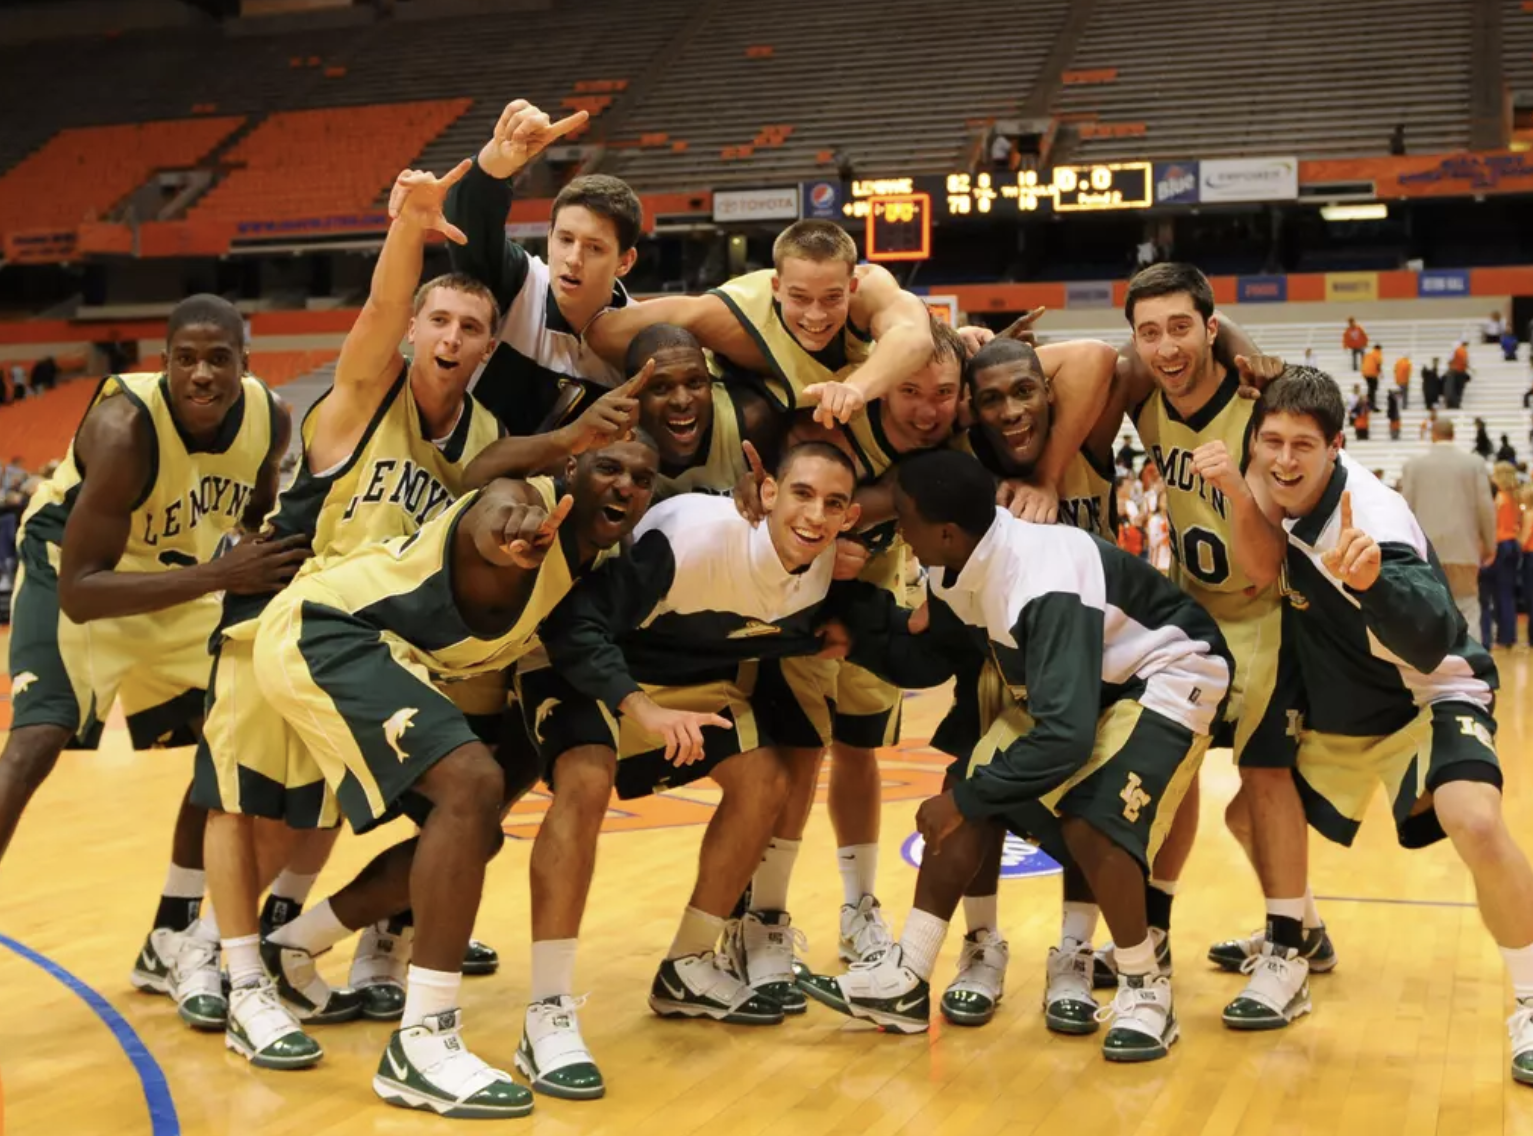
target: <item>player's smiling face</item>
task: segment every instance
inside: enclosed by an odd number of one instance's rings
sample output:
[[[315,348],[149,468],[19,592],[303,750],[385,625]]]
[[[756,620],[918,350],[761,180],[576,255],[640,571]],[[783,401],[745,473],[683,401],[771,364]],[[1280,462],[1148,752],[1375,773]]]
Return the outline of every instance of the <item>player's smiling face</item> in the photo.
[[[1020,473],[1029,473],[1043,452],[1051,426],[1052,392],[1047,380],[1037,368],[1022,359],[988,366],[973,374],[971,400],[974,414],[992,447]]]
[[[1257,433],[1252,460],[1257,476],[1265,480],[1274,501],[1288,516],[1304,516],[1313,509],[1329,482],[1330,472],[1339,450],[1338,439],[1326,440],[1318,423],[1311,415],[1269,411],[1263,418]]]
[[[662,461],[667,465],[683,465],[692,461],[712,425],[713,411],[712,382],[702,351],[694,347],[670,347],[654,352],[655,369],[649,382],[639,394],[640,425],[655,438],[660,448]]]
[[[781,308],[783,322],[802,347],[812,352],[824,349],[845,327],[857,283],[852,266],[839,259],[818,261],[796,256],[783,258],[782,268],[773,278],[774,295]]]
[[[494,346],[493,309],[487,300],[481,296],[438,285],[424,297],[410,325],[408,340],[413,349],[415,376],[464,391],[475,372]]]
[[[588,548],[603,549],[612,547],[629,535],[650,505],[656,473],[657,456],[654,449],[640,441],[625,441],[590,451],[570,460],[566,473],[575,501],[569,520],[581,540]]]
[[[173,416],[189,434],[200,439],[214,436],[239,397],[242,373],[245,368],[245,353],[236,336],[218,325],[205,323],[183,325],[168,341],[163,357]]]
[[[1173,399],[1190,398],[1213,378],[1212,344],[1217,333],[1217,320],[1211,316],[1206,320],[1197,309],[1190,294],[1184,292],[1138,300],[1133,315],[1135,349],[1141,361],[1167,396]]]
[[[609,304],[615,281],[630,270],[638,255],[635,249],[621,251],[616,223],[582,205],[565,205],[551,221],[548,248],[548,263],[551,287],[560,307],[574,312],[585,320]]]
[[[773,544],[784,566],[791,572],[806,567],[831,545],[840,534],[853,526],[860,515],[860,510],[852,501],[855,486],[852,474],[843,465],[817,456],[798,456],[783,472],[780,480],[768,478],[761,487],[762,504],[768,511],[767,523]]]
[[[952,358],[939,358],[898,384],[884,398],[883,426],[890,441],[901,453],[936,447],[952,434],[957,413],[961,371],[958,361]]]

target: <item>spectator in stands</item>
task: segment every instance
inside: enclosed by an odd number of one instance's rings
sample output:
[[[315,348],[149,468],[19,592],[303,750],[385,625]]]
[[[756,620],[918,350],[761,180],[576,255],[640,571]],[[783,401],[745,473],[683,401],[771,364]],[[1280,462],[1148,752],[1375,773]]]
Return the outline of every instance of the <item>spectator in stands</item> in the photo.
[[[1358,441],[1369,440],[1369,403],[1360,385],[1354,383],[1354,395],[1349,412],[1349,420],[1353,427],[1355,436]]]
[[[1407,461],[1403,467],[1401,492],[1436,552],[1457,605],[1473,632],[1479,625],[1478,572],[1480,565],[1494,555],[1495,519],[1493,503],[1483,464],[1470,453],[1458,450],[1454,442],[1454,423],[1447,418],[1433,421],[1432,444],[1426,452]]]
[[[1498,461],[1492,473],[1492,480],[1495,486],[1495,555],[1491,570],[1494,593],[1496,644],[1502,647],[1514,647],[1516,638],[1516,586],[1519,567],[1521,524],[1521,512],[1517,497],[1517,472],[1512,464]]]
[[[1494,311],[1482,326],[1483,339],[1486,344],[1499,344],[1502,336],[1505,332],[1507,326],[1499,311]]]
[[[1437,408],[1433,407],[1428,410],[1428,417],[1421,422],[1418,434],[1418,439],[1425,439],[1431,434],[1438,420],[1438,413]]]
[[[1435,411],[1436,405],[1440,401],[1442,393],[1442,380],[1440,368],[1440,357],[1434,357],[1430,365],[1423,367],[1421,373],[1424,405],[1431,411]]]
[[[1386,401],[1386,411],[1389,430],[1389,436],[1391,440],[1399,440],[1401,435],[1401,423],[1400,398],[1397,390],[1392,389],[1387,392]]]
[[[1012,140],[996,130],[992,135],[989,150],[990,163],[995,172],[1004,174],[1010,171],[1014,146]]]
[[[1516,362],[1519,342],[1515,333],[1509,328],[1503,332],[1499,342],[1503,352],[1503,360],[1507,362]]]
[[[1529,615],[1527,630],[1528,645],[1533,647],[1533,484],[1519,487],[1518,496],[1521,513],[1519,540],[1521,555],[1521,586],[1524,603]]]
[[[1118,468],[1126,474],[1132,474],[1134,460],[1143,453],[1134,447],[1132,435],[1125,433],[1122,438],[1116,457]]]
[[[34,364],[31,376],[31,389],[34,393],[52,389],[56,386],[58,375],[58,365],[52,356],[46,356]]]
[[[1509,441],[1507,434],[1503,433],[1500,437],[1500,444],[1494,457],[1497,463],[1505,463],[1515,468],[1517,463],[1516,451]]]
[[[1378,387],[1383,365],[1383,353],[1381,344],[1373,344],[1364,355],[1361,366],[1361,372],[1367,388],[1367,396],[1369,408],[1374,411],[1378,411]]]
[[[1483,419],[1477,417],[1474,421],[1476,429],[1476,435],[1473,447],[1474,452],[1483,460],[1489,461],[1494,453],[1494,447],[1489,437],[1486,425]]]
[[[1343,334],[1343,347],[1351,353],[1353,370],[1358,371],[1363,352],[1368,343],[1368,337],[1362,326],[1357,323],[1355,318],[1349,317],[1346,328]]]
[[[1393,156],[1402,156],[1406,155],[1405,130],[1405,123],[1398,123],[1391,133],[1389,145],[1389,153]]]
[[[1399,397],[1400,409],[1408,409],[1408,387],[1413,365],[1408,355],[1403,355],[1394,363],[1394,378]]]
[[[837,169],[838,177],[843,183],[849,183],[855,180],[856,174],[855,165],[851,156],[844,148],[836,146],[831,157]]]
[[[28,392],[27,385],[27,373],[25,367],[20,363],[15,363],[10,367],[12,396],[14,400],[19,401],[25,398]]]
[[[1449,362],[1445,382],[1444,396],[1448,409],[1460,409],[1465,386],[1470,382],[1468,340],[1461,340],[1455,348]]]

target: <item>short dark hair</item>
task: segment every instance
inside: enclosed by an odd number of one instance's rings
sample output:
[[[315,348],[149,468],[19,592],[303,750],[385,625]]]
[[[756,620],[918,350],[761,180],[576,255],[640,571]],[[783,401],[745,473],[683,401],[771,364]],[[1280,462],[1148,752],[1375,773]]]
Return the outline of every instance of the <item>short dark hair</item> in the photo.
[[[615,227],[620,251],[626,252],[635,246],[643,227],[642,206],[634,190],[622,179],[603,174],[589,174],[572,179],[556,196],[551,212],[550,228],[556,225],[559,213],[564,207],[579,206],[611,221]]]
[[[1266,386],[1257,405],[1254,429],[1259,429],[1266,415],[1272,413],[1306,415],[1313,418],[1328,442],[1341,432],[1345,419],[1345,410],[1341,391],[1335,379],[1326,372],[1311,367],[1290,364],[1285,366],[1280,375]]]
[[[995,482],[991,475],[975,457],[955,450],[931,450],[903,459],[897,466],[897,488],[912,500],[921,516],[930,523],[951,523],[973,536],[984,536],[995,519]]]
[[[985,344],[964,366],[964,384],[971,389],[977,372],[995,366],[1013,362],[1020,362],[1036,372],[1041,379],[1045,377],[1041,362],[1034,347],[1018,340],[998,337]]]
[[[1215,302],[1212,287],[1207,277],[1193,265],[1176,262],[1162,262],[1141,270],[1129,281],[1124,310],[1126,319],[1133,327],[1135,305],[1141,300],[1185,293],[1189,295],[1196,309],[1206,321],[1215,314]]]
[[[809,441],[799,443],[787,449],[779,461],[776,472],[777,481],[784,480],[792,465],[801,458],[818,458],[844,468],[852,478],[854,486],[857,480],[857,472],[854,464],[844,451],[830,443],[822,441]]]
[[[413,299],[412,314],[418,315],[432,291],[438,287],[467,294],[483,301],[489,305],[490,311],[489,329],[493,332],[499,327],[501,314],[499,304],[492,290],[476,277],[464,273],[452,272],[429,279],[419,286]]]
[[[212,325],[227,333],[234,341],[237,348],[243,350],[245,346],[243,316],[233,304],[218,295],[200,293],[187,297],[175,306],[168,317],[166,337],[167,345],[183,327],[198,325]]]
[[[670,323],[656,323],[642,329],[630,340],[625,359],[626,374],[630,377],[637,374],[651,357],[660,351],[674,348],[695,349],[701,352],[701,346],[693,334],[685,328]]]

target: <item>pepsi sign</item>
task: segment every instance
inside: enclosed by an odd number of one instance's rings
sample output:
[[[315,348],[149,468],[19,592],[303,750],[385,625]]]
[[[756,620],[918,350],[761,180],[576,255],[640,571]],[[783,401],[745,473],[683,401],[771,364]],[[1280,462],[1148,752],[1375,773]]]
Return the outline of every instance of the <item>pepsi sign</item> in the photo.
[[[843,187],[839,182],[823,181],[801,183],[801,214],[803,218],[834,220],[840,219],[845,195]]]

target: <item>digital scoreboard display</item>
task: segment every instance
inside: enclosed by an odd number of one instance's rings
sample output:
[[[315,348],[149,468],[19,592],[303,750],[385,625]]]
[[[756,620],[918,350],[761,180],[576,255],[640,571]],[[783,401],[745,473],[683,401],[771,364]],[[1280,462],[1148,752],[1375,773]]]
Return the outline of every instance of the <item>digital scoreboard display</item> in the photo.
[[[873,262],[926,260],[930,256],[931,240],[932,200],[927,193],[902,194],[867,198],[865,245],[867,258]]]
[[[901,201],[923,195],[929,198],[931,221],[968,221],[1040,213],[1074,213],[1147,209],[1153,204],[1152,165],[1148,162],[1060,165],[1049,170],[1024,170],[1004,174],[985,171],[926,176],[860,179],[852,181],[850,199],[841,207],[848,220],[873,218],[875,201]],[[875,230],[886,222],[882,214],[874,219]]]

